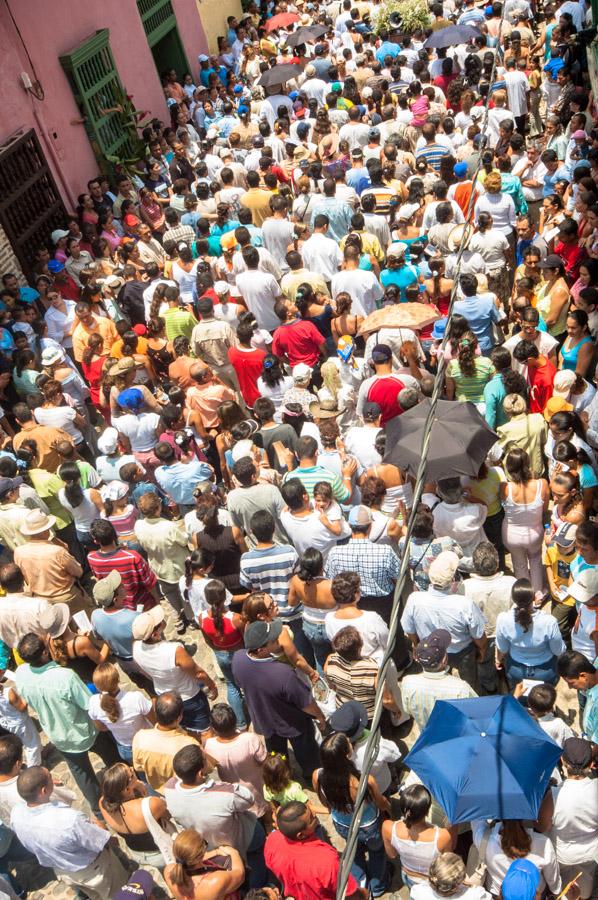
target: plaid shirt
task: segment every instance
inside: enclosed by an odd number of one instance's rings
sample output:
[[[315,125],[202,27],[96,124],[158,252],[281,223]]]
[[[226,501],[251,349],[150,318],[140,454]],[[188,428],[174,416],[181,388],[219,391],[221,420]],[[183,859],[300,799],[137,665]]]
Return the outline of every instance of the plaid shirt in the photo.
[[[164,240],[173,241],[176,243],[183,241],[187,243],[191,246],[196,239],[196,235],[192,227],[188,225],[179,224],[176,227],[168,228],[164,235]]]
[[[351,571],[359,573],[361,580],[361,592],[363,596],[374,597],[381,597],[389,594],[394,590],[395,582],[399,575],[400,565],[399,557],[389,545],[381,545],[362,538],[352,538],[347,544],[333,547],[328,556],[325,568],[325,574],[327,578],[332,578],[343,572]]]

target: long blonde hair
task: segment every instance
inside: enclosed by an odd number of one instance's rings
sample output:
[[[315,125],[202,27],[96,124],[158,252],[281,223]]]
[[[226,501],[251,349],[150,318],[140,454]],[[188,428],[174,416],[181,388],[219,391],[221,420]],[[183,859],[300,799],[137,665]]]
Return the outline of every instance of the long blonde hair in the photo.
[[[122,712],[120,705],[116,697],[120,687],[119,682],[119,673],[116,667],[109,662],[103,662],[96,667],[93,674],[93,682],[95,686],[100,693],[100,707],[106,714],[111,723],[116,723],[119,719]]]
[[[329,360],[321,365],[321,374],[323,385],[329,392],[336,402],[338,398],[338,393],[342,387],[342,384],[339,372],[337,367],[333,361]]]
[[[189,873],[200,867],[205,855],[208,845],[202,836],[192,827],[179,833],[173,844],[173,849],[175,861],[170,872],[170,879],[173,885],[183,893],[193,896],[194,891],[192,878]]]

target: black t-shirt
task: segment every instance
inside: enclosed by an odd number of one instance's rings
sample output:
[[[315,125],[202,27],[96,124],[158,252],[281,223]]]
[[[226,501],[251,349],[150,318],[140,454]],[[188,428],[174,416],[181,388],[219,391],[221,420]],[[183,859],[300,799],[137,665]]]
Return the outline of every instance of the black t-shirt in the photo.
[[[263,659],[254,659],[243,649],[236,652],[233,657],[232,668],[235,682],[243,690],[255,732],[267,738],[275,734],[287,738],[294,738],[307,731],[313,719],[302,710],[312,702],[311,688],[301,680],[291,666],[271,658]]]
[[[256,446],[265,450],[271,467],[282,473],[286,471],[286,467],[279,464],[275,448],[272,446],[276,442],[280,442],[287,448],[296,453],[298,438],[296,431],[288,424],[280,424],[272,428],[261,428],[255,434],[253,439]]]

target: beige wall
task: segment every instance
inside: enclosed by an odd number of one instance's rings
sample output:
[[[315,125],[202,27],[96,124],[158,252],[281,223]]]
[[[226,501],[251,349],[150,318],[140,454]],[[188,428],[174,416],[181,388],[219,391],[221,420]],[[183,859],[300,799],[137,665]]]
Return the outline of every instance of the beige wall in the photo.
[[[196,0],[201,21],[208,43],[208,52],[213,53],[217,52],[217,36],[226,34],[226,22],[227,16],[232,15],[239,16],[243,13],[240,0]]]

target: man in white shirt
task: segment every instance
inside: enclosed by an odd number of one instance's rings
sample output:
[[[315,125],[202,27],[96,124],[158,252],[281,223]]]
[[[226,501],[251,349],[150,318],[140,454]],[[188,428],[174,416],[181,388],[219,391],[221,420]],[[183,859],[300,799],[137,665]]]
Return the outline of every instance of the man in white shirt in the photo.
[[[477,682],[475,649],[483,660],[487,642],[484,618],[481,612],[472,600],[454,592],[455,586],[455,576],[460,560],[454,552],[444,551],[431,563],[429,570],[430,588],[424,592],[416,591],[409,596],[401,619],[402,628],[415,647],[436,629],[445,629],[451,636],[450,645],[447,649],[450,670],[457,669],[459,676],[475,689]]]
[[[540,158],[542,150],[538,144],[531,144],[527,150],[527,154],[513,166],[512,174],[520,177],[523,195],[528,204],[528,214],[534,229],[538,227],[540,210],[542,202],[542,193],[544,185],[544,178],[547,173],[546,167]]]
[[[425,727],[437,700],[469,699],[478,696],[467,682],[449,672],[448,649],[451,643],[451,635],[444,629],[435,629],[416,646],[415,659],[422,667],[423,671],[419,674],[409,674],[404,677],[401,683],[404,711],[412,716],[421,732]]]
[[[509,107],[515,119],[517,131],[524,136],[528,112],[528,102],[530,87],[528,79],[525,73],[517,68],[517,61],[512,57],[506,61],[505,65],[506,69],[504,75],[508,95]]]
[[[278,283],[271,274],[258,271],[260,259],[258,251],[255,247],[251,246],[243,248],[243,258],[248,270],[236,276],[236,285],[248,308],[254,315],[260,328],[270,331],[276,330],[280,323],[274,311],[274,306],[277,300],[283,297]]]
[[[301,249],[302,256],[305,267],[311,271],[321,273],[327,283],[331,282],[333,277],[337,274],[343,261],[343,255],[337,243],[328,235],[329,225],[329,218],[323,214],[318,214],[315,218],[313,224],[313,233],[303,245]]]
[[[304,71],[306,78],[300,86],[302,93],[306,94],[308,98],[316,100],[318,108],[324,107],[328,85],[323,79],[316,77],[316,68],[312,65],[308,65]]]
[[[377,302],[382,299],[384,293],[380,283],[373,272],[359,269],[360,251],[353,245],[346,245],[344,251],[344,269],[333,276],[331,284],[331,291],[334,300],[341,292],[348,292],[351,296],[353,301],[351,310],[354,315],[367,316],[376,309]]]
[[[44,635],[44,630],[39,624],[39,616],[50,606],[46,599],[29,596],[24,593],[25,582],[22,572],[13,562],[0,567],[0,586],[6,594],[0,598],[0,639],[10,648],[16,648],[21,638],[26,634],[32,632],[40,635]]]
[[[378,403],[365,401],[363,406],[362,417],[364,424],[351,426],[347,431],[344,437],[344,446],[346,451],[355,457],[360,465],[366,470],[381,463],[381,456],[375,448],[375,440],[381,429],[381,409]]]
[[[81,812],[51,798],[55,786],[49,771],[40,765],[21,770],[17,780],[17,791],[25,802],[13,808],[11,814],[11,827],[23,845],[36,856],[40,865],[54,869],[60,880],[92,898],[112,898],[128,879],[128,874],[109,844],[111,837],[107,829],[96,820],[92,822]]]
[[[282,272],[288,272],[289,267],[286,261],[287,248],[293,241],[295,236],[294,227],[288,218],[288,204],[285,198],[280,196],[273,196],[270,202],[272,216],[266,218],[262,225],[262,233],[264,246],[272,255]]]

